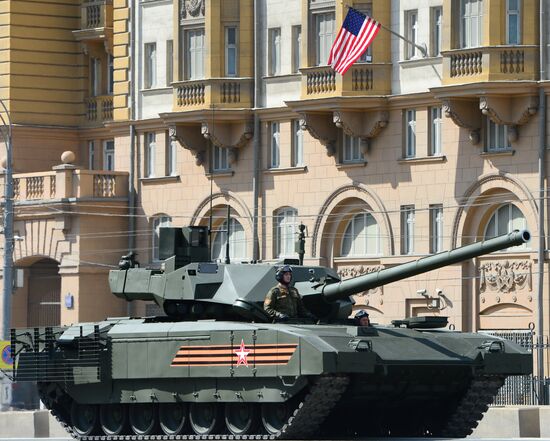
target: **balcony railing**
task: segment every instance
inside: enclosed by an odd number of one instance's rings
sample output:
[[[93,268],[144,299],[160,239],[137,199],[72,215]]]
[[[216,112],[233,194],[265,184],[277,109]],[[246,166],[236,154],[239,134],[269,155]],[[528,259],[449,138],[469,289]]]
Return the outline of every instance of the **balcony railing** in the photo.
[[[127,198],[128,176],[126,172],[79,170],[72,168],[62,168],[56,171],[21,174],[15,174],[13,178],[14,184],[14,198],[16,202],[70,198]]]
[[[252,106],[252,101],[253,95],[252,91],[253,83],[251,78],[216,78],[215,79],[193,80],[174,83],[174,110],[188,110],[192,109],[209,108],[212,104],[224,108],[248,108]]]
[[[391,64],[358,63],[352,66],[343,77],[338,74],[329,66],[321,66],[301,69],[302,75],[304,98],[318,98],[340,96],[375,95],[381,95],[390,93],[391,87]]]
[[[100,124],[100,123],[112,121],[113,117],[113,95],[105,95],[103,96],[97,96],[88,98],[85,102],[86,110],[85,118],[87,124]]]
[[[469,82],[490,81],[537,80],[537,46],[492,46],[467,49],[458,49],[444,52],[444,83],[448,84]]]
[[[78,40],[100,40],[105,38],[111,34],[113,23],[113,13],[112,0],[96,0],[94,1],[86,1],[82,3],[81,10],[81,20],[80,29],[72,32]]]

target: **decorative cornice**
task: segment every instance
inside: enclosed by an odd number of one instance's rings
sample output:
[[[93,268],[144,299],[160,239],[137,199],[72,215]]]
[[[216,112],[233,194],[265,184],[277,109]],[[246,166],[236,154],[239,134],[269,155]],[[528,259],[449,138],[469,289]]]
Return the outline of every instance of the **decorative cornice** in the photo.
[[[309,132],[311,136],[318,140],[322,144],[325,146],[327,152],[327,156],[331,157],[335,156],[336,152],[337,132],[336,127],[330,120],[330,114],[324,114],[310,113],[306,112],[301,114],[300,124],[300,128]]]

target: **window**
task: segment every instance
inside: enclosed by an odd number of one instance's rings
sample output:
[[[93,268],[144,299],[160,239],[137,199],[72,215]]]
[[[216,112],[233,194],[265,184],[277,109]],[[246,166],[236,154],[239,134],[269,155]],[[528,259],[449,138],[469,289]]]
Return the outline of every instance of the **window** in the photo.
[[[150,132],[145,134],[145,143],[146,141],[145,150],[145,173],[146,177],[154,177],[155,173],[155,165],[156,143],[156,133]]]
[[[292,72],[297,73],[299,72],[301,56],[301,26],[297,25],[292,27]]]
[[[114,140],[105,140],[103,146],[103,169],[105,170],[114,171],[115,167],[114,160],[114,155],[115,151],[114,144]]]
[[[335,35],[335,16],[333,12],[328,13],[318,14],[315,15],[316,41],[316,65],[327,65],[329,54]]]
[[[507,151],[511,149],[511,145],[508,139],[508,126],[494,123],[489,117],[486,117],[486,127],[485,148],[487,152]]]
[[[526,229],[527,227],[526,219],[520,209],[515,205],[510,203],[501,206],[493,213],[486,227],[484,238],[488,239],[506,234],[516,229]],[[523,249],[527,249],[527,244],[523,244],[519,246],[510,248],[507,250]]]
[[[353,137],[343,133],[343,152],[342,162],[346,163],[353,162],[363,161],[363,155],[361,151],[361,141],[359,137]]]
[[[431,55],[435,57],[441,55],[442,28],[442,7],[432,7],[431,10]]]
[[[198,29],[194,30],[190,30],[185,33],[186,37],[186,78],[191,80],[204,78],[204,29]]]
[[[224,171],[229,170],[228,152],[228,148],[222,148],[217,146],[213,146],[213,167],[214,165],[213,171]]]
[[[416,153],[416,110],[410,109],[405,111],[405,131],[406,135],[405,144],[405,158],[411,158],[415,157]]]
[[[292,165],[296,167],[297,166],[304,166],[303,137],[303,132],[299,120],[292,120],[292,127],[293,141],[292,145],[293,153],[293,160]]]
[[[246,239],[243,227],[236,219],[230,217],[229,224],[229,253],[230,259],[242,259],[246,258]],[[225,261],[226,251],[228,224],[226,219],[218,228],[213,241],[212,250],[212,256],[213,260]]]
[[[415,210],[414,205],[408,205],[406,206],[401,206],[401,216],[402,246],[402,254],[414,254],[414,234],[415,214]]]
[[[270,126],[270,168],[278,168],[280,165],[280,122],[272,122]]]
[[[349,222],[345,230],[342,243],[341,256],[356,256],[379,255],[381,251],[380,236],[380,229],[374,217],[369,213],[358,213]]]
[[[144,46],[144,88],[148,89],[152,88],[156,86],[157,79],[156,64],[156,43],[146,43]]]
[[[101,63],[100,59],[91,57],[90,60],[90,91],[92,96],[97,96],[101,95]]]
[[[430,133],[430,155],[437,156],[442,154],[442,107],[433,107],[429,109],[430,115],[430,125],[429,129]]]
[[[177,176],[177,141],[171,139],[167,132],[166,135],[166,176]]]
[[[269,30],[269,75],[279,75],[281,72],[281,32],[280,28],[274,28]]]
[[[166,43],[166,86],[170,86],[173,81],[173,40],[167,40]]]
[[[226,76],[231,77],[237,76],[237,28],[233,26],[234,27],[225,27],[225,66]]]
[[[408,40],[412,43],[405,42],[405,58],[408,59],[417,58],[417,47],[413,44],[417,44],[418,32],[418,14],[417,10],[405,11],[405,17],[406,33]]]
[[[298,232],[297,210],[291,208],[287,208],[279,211],[276,215],[274,221],[275,229],[276,251],[275,253],[276,257],[295,256],[295,245],[297,230]]]
[[[95,142],[93,141],[88,141],[88,148],[89,166],[89,170],[94,170],[95,166]]]
[[[437,253],[443,251],[443,206],[439,204],[435,205],[430,205],[429,209],[430,217],[430,253]]]
[[[114,58],[112,55],[108,54],[108,59],[107,80],[107,94],[109,95],[113,94],[114,78]]]
[[[151,253],[153,261],[159,261],[159,242],[160,228],[165,227],[170,227],[172,219],[168,216],[162,215],[154,218],[153,222],[152,241],[152,253]]]
[[[371,63],[372,61],[372,48],[374,43],[371,43],[368,47],[366,51],[361,55],[357,61],[358,62],[366,62]],[[372,5],[370,4],[358,4],[356,9],[357,9],[364,14],[369,17],[373,16],[372,15]]]
[[[482,37],[482,30],[483,0],[460,0],[460,40],[461,48],[477,47],[481,45]]]
[[[520,3],[521,0],[507,0],[507,13],[506,17],[507,21],[506,23],[507,27],[507,44],[514,45],[521,44],[521,26]]]

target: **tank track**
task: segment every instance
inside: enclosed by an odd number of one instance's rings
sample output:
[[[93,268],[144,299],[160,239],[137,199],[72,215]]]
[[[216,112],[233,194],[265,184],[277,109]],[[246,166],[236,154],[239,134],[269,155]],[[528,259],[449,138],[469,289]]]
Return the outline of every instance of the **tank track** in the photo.
[[[499,389],[504,383],[504,377],[498,376],[478,376],[473,379],[469,387],[456,409],[447,422],[440,435],[446,437],[450,437],[463,438],[471,434],[476,427],[491,403],[496,395]]]
[[[52,414],[67,432],[75,439],[82,441],[150,441],[195,440],[266,440],[289,439],[306,439],[314,435],[346,390],[349,384],[349,377],[342,375],[325,375],[316,379],[309,391],[298,404],[290,417],[279,433],[275,434],[254,434],[238,436],[230,434],[192,435],[132,435],[103,435],[81,436],[74,432],[71,426],[61,415],[54,406],[50,410]]]

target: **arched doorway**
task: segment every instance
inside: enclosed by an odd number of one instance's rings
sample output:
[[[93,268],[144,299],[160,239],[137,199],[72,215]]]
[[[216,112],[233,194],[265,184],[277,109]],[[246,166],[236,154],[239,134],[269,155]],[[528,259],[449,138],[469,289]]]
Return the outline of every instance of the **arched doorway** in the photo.
[[[48,258],[44,258],[36,262],[27,268],[28,274],[27,319],[27,326],[32,327],[55,326],[59,326],[61,321],[60,317],[61,307],[61,277],[59,274],[59,266],[56,261]]]

